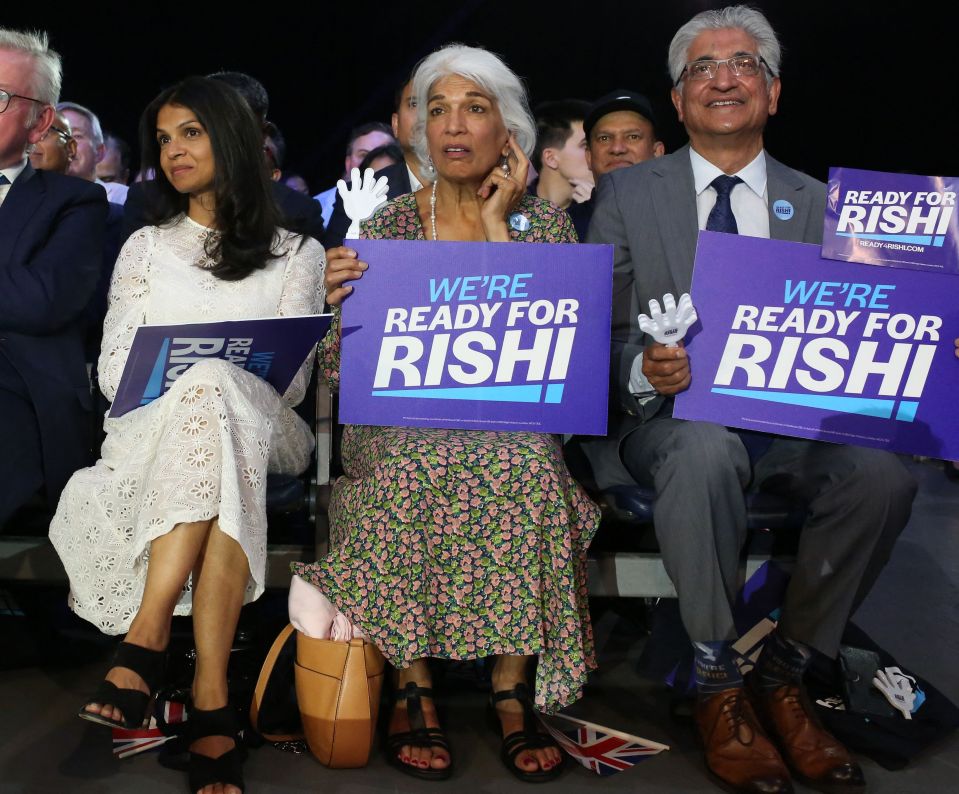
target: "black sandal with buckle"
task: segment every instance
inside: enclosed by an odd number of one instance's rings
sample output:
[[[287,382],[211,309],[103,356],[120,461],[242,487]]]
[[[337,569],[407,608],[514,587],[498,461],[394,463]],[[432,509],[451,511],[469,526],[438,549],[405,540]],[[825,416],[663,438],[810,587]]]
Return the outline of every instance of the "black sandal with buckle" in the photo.
[[[433,698],[433,692],[431,688],[417,686],[414,682],[409,682],[403,689],[394,691],[393,696],[394,706],[402,700],[407,701],[407,715],[410,727],[409,731],[387,734],[385,740],[387,760],[393,766],[413,777],[426,780],[444,780],[449,778],[452,773],[452,756],[449,744],[444,731],[439,728],[427,728],[423,714],[421,698],[426,697]],[[402,761],[398,755],[403,746],[430,748],[437,748],[445,751],[449,757],[449,764],[444,768],[425,768],[416,767]]]
[[[186,727],[188,733],[190,746],[200,739],[212,736],[221,736],[233,738],[234,747],[216,758],[212,758],[193,751],[189,752],[188,776],[190,791],[194,794],[202,788],[218,783],[235,786],[242,791],[244,787],[242,765],[246,758],[246,751],[239,733],[239,727],[236,709],[228,705],[221,708],[207,711],[191,707]]]
[[[520,768],[515,764],[516,757],[523,752],[554,747],[560,749],[556,741],[540,727],[538,719],[535,714],[527,685],[519,682],[513,689],[491,693],[490,702],[492,721],[498,734],[502,734],[502,726],[496,704],[505,700],[515,699],[521,703],[523,716],[523,729],[513,732],[502,738],[501,760],[510,772],[521,781],[534,783],[551,781],[559,777],[563,769],[565,758],[560,750],[560,760],[553,768],[528,771]]]
[[[143,679],[151,694],[134,689],[124,689],[107,680],[102,680],[94,694],[77,714],[80,718],[103,725],[128,729],[136,729],[142,725],[156,689],[161,682],[166,654],[166,650],[152,650],[126,642],[121,642],[116,651],[111,668],[120,667],[129,669]],[[87,711],[87,706],[94,703],[119,709],[123,716],[122,720],[107,718],[97,713]]]

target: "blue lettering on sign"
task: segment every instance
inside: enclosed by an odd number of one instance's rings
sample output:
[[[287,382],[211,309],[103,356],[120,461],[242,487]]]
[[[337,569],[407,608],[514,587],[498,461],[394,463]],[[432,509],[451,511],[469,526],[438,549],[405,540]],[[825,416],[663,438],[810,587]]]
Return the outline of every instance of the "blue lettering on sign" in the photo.
[[[429,283],[430,302],[435,303],[439,301],[470,301],[528,297],[528,280],[532,278],[533,273],[519,273],[517,274],[495,274],[491,276],[474,276],[436,279],[430,278]]]
[[[262,378],[266,378],[268,374],[274,358],[274,352],[261,352],[252,353],[245,368],[250,372],[257,375]]]

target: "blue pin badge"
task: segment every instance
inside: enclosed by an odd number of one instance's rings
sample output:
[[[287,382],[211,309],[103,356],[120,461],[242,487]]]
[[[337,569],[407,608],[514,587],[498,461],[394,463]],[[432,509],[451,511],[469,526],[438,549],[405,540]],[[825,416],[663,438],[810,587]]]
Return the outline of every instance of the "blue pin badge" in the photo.
[[[773,212],[776,217],[781,220],[786,221],[790,220],[793,216],[795,211],[793,205],[788,201],[780,199],[773,203]]]
[[[519,212],[514,212],[509,217],[509,227],[519,232],[525,232],[530,228],[531,224],[530,220],[526,216]]]

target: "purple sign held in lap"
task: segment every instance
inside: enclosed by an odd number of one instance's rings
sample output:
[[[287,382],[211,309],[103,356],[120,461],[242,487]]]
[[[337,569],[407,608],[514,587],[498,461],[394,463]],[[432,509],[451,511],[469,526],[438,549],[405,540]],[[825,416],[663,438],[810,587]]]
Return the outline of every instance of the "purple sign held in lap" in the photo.
[[[362,240],[352,245],[370,266],[343,305],[340,422],[360,424],[604,435],[606,431],[612,268],[612,247],[575,244],[527,244]]]
[[[142,326],[137,329],[109,415],[116,418],[157,398],[167,391],[174,381],[195,363],[208,359],[226,360],[262,378],[283,394],[316,344],[328,332],[333,315],[326,314],[173,325]]]
[[[952,273],[959,273],[959,212],[956,208],[959,178],[909,175],[844,168],[830,168],[822,252],[824,258]]]
[[[959,391],[959,361],[954,354],[954,339],[959,336],[959,276],[896,267],[882,268],[821,259],[819,246],[716,233],[700,232],[691,295],[702,325],[687,343],[693,384],[676,399],[674,416],[776,434],[875,447],[948,459],[959,459],[959,414],[955,396]]]

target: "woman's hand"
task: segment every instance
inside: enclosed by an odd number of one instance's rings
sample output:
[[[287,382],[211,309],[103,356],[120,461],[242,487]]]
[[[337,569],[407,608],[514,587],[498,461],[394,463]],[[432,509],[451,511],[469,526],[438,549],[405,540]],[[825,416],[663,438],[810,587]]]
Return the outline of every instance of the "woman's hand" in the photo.
[[[529,161],[511,133],[508,140],[509,152],[505,168],[498,164],[486,178],[479,189],[478,194],[483,202],[481,217],[488,241],[509,241],[509,230],[506,219],[508,214],[516,207],[526,191]]]
[[[356,251],[345,246],[340,246],[326,251],[327,263],[324,276],[324,282],[326,290],[326,302],[331,306],[338,306],[352,292],[353,287],[344,283],[363,277],[363,273],[368,267],[367,263],[360,261]]]

